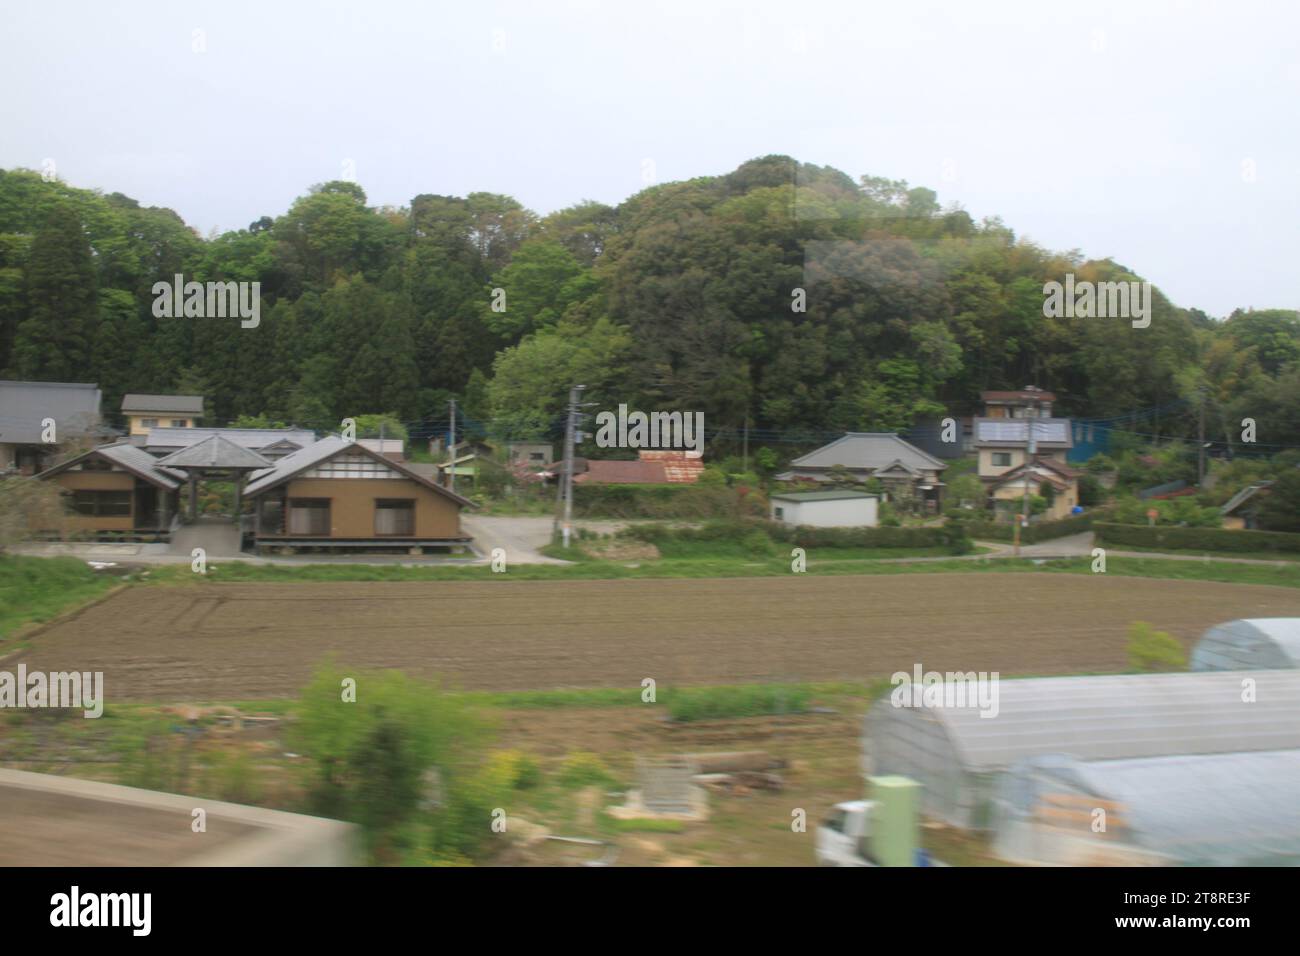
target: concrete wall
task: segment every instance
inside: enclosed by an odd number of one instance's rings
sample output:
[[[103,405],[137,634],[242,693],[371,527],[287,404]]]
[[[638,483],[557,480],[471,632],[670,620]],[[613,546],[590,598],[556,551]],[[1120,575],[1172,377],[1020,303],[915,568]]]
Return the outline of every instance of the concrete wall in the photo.
[[[52,803],[77,802],[78,808],[66,839],[77,842],[85,866],[159,865],[158,859],[151,857],[152,845],[165,840],[192,842],[193,852],[185,851],[178,866],[348,866],[362,863],[357,827],[339,821],[200,798],[51,775],[0,769],[0,806],[5,806],[5,794],[46,795]],[[194,809],[202,809],[206,815],[206,832],[193,832]],[[0,845],[4,844],[5,817],[0,813]],[[131,829],[138,830],[138,839],[130,840]]]

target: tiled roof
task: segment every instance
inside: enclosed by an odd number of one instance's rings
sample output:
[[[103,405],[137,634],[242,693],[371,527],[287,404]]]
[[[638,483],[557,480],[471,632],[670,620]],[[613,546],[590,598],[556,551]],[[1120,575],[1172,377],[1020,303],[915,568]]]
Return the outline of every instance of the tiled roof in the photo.
[[[166,456],[158,461],[158,465],[179,468],[210,468],[263,469],[270,466],[271,462],[249,449],[241,446],[220,435],[213,435],[208,438]]]
[[[251,497],[282,483],[345,450],[355,450],[382,463],[390,469],[453,499],[462,505],[473,507],[473,503],[462,496],[413,471],[402,462],[385,457],[354,442],[345,441],[337,435],[329,435],[314,443],[277,461],[270,467],[262,471],[252,473],[244,494]]]
[[[944,470],[947,464],[916,447],[894,433],[850,433],[833,442],[795,460],[791,464],[793,468],[829,468],[835,465],[842,465],[851,470],[880,469],[899,461],[913,470]]]
[[[56,438],[61,439],[94,431],[100,422],[101,391],[95,384],[12,381],[0,381],[0,442],[18,444],[42,444],[43,420],[50,417],[56,424]]]
[[[151,449],[162,449],[187,447],[216,435],[220,436],[242,447],[256,450],[286,439],[304,448],[316,441],[315,433],[306,429],[288,428],[276,429],[238,428],[187,428],[155,427],[150,429],[145,446]]]
[[[186,479],[185,474],[159,466],[158,459],[126,441],[101,445],[41,473],[37,478],[47,478],[67,470],[82,461],[93,456],[101,457],[142,479],[170,491],[178,489]]]
[[[203,413],[203,396],[181,395],[126,394],[122,400],[121,409],[123,413],[146,412],[173,412],[199,415]]]

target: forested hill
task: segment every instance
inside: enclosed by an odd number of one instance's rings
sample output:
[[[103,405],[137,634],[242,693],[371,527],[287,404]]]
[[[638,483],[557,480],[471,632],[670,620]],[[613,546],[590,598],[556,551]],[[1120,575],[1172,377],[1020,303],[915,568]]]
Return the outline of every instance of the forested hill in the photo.
[[[111,412],[125,391],[203,393],[220,424],[246,414],[326,428],[348,415],[391,411],[407,422],[445,420],[449,396],[498,436],[521,437],[553,429],[571,383],[585,383],[594,402],[705,412],[710,431],[750,425],[776,433],[903,429],[919,417],[972,411],[980,390],[1037,384],[1058,393],[1061,413],[1111,417],[1206,392],[1213,404],[1212,428],[1248,413],[1277,442],[1300,444],[1300,326],[1293,311],[1237,312],[1223,323],[1170,303],[1156,290],[1152,322],[1142,330],[1119,318],[1045,318],[1043,284],[1066,274],[1097,281],[1139,278],[1118,264],[1051,252],[1020,240],[997,219],[976,223],[962,209],[941,208],[933,191],[772,156],[750,161],[729,174],[651,187],[615,207],[588,202],[540,218],[504,194],[416,195],[405,208],[372,208],[358,185],[334,181],[314,188],[279,215],[205,241],[172,211],[65,185],[26,170],[0,171],[0,368],[8,378],[98,382]],[[187,280],[260,281],[261,323],[244,329],[236,318],[156,318],[152,286],[179,273]],[[506,311],[493,311],[494,289],[504,289]],[[806,292],[806,312],[795,309],[799,288]]]

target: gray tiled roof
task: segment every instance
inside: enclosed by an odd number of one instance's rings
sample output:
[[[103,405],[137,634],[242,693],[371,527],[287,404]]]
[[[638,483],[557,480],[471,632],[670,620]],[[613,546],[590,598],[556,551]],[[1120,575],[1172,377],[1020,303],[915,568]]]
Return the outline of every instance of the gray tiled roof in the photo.
[[[0,442],[18,444],[37,444],[42,442],[42,419],[53,418],[56,424],[56,437],[60,439],[93,431],[100,422],[101,391],[95,384],[10,381],[0,381]]]
[[[835,465],[842,465],[851,470],[882,469],[897,461],[915,470],[941,470],[947,467],[946,463],[926,453],[893,433],[850,433],[792,462],[792,468],[829,468]]]
[[[42,473],[37,478],[47,477],[65,471],[79,462],[92,456],[99,456],[137,476],[169,490],[176,490],[187,479],[183,473],[159,466],[158,459],[127,441],[98,446]]]
[[[288,440],[300,446],[308,446],[315,442],[315,434],[311,430],[290,428],[280,429],[229,428],[184,428],[156,427],[150,429],[145,446],[153,450],[184,448],[218,435],[242,447],[257,450],[282,440]]]
[[[203,413],[203,396],[181,395],[125,394],[122,400],[121,409],[123,413],[144,412],[173,412],[199,415]]]
[[[473,507],[471,501],[417,473],[401,462],[386,458],[353,442],[345,441],[337,435],[328,435],[320,440],[275,462],[265,470],[251,473],[249,482],[245,489],[246,496],[254,496],[298,474],[308,470],[345,449],[354,449],[373,456],[387,467],[454,499],[463,505]]]
[[[170,454],[158,461],[158,465],[179,468],[210,468],[263,469],[270,466],[271,462],[249,449],[241,446],[220,435],[213,435],[206,439]]]

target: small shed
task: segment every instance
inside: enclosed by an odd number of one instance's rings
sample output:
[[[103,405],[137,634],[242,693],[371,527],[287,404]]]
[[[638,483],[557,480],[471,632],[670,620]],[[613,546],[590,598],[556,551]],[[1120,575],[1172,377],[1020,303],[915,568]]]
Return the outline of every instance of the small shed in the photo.
[[[1300,668],[1300,618],[1238,619],[1217,625],[1204,634],[1193,650],[1190,669],[1194,671],[1216,671],[1286,669]]]
[[[1300,866],[1300,749],[1089,761],[1058,754],[1037,756],[1019,763],[1002,777],[993,808],[993,849],[1004,860],[1035,865]]]
[[[778,493],[770,496],[770,516],[773,521],[792,526],[823,527],[875,527],[878,523],[878,496],[850,490]]]

